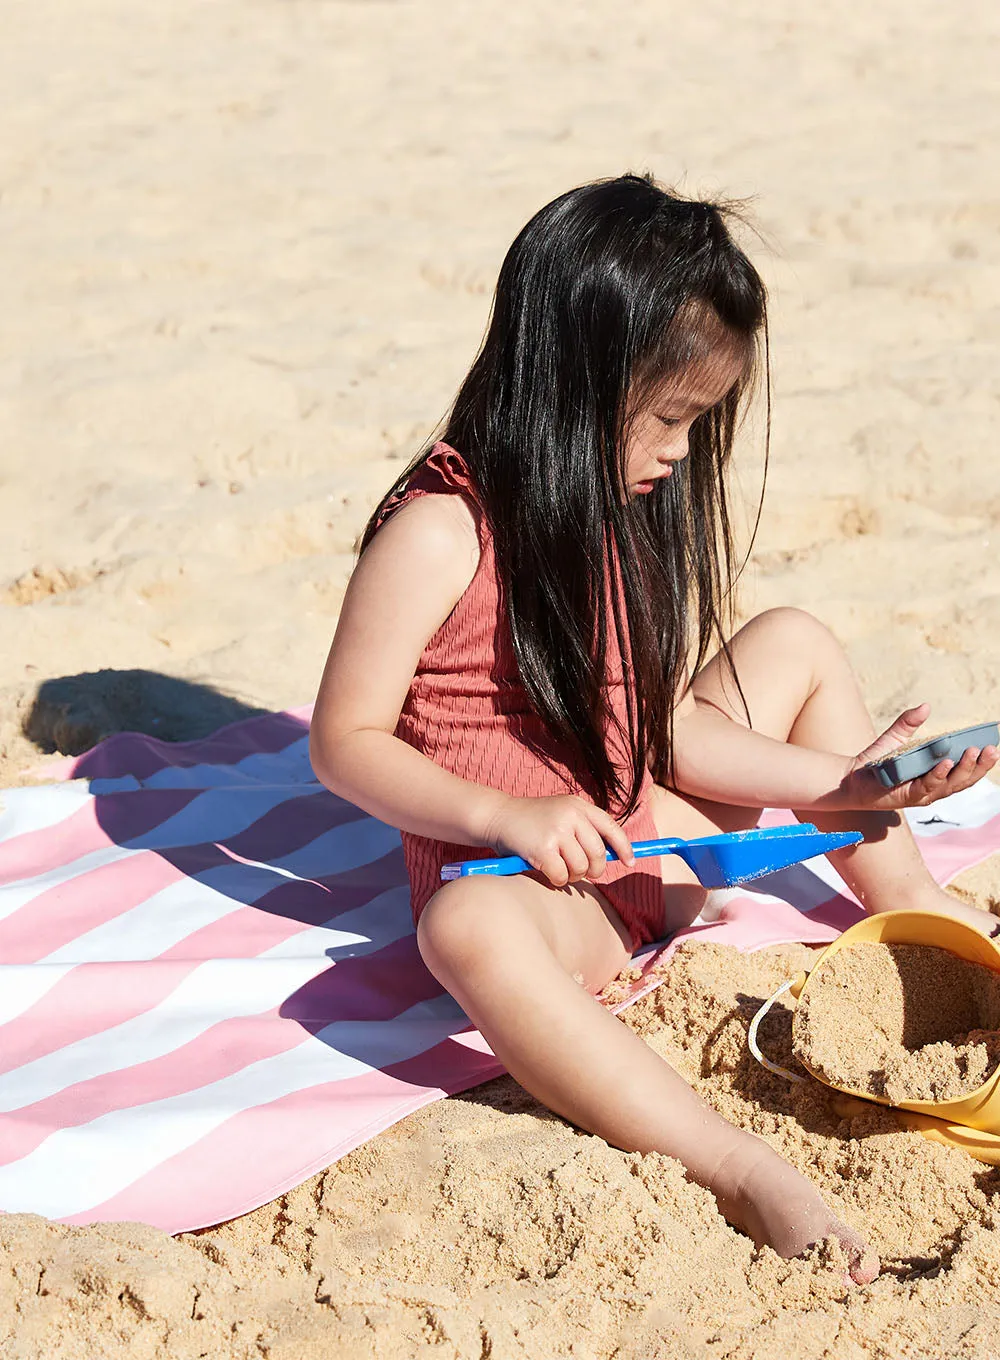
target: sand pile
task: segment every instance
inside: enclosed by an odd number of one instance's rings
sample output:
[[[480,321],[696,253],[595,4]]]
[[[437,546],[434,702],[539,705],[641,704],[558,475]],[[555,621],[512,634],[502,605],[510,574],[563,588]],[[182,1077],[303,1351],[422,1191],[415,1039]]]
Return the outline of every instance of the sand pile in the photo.
[[[279,1200],[237,1221],[175,1240],[136,1224],[70,1229],[27,1216],[0,1217],[0,1352],[12,1357],[192,1360],[201,1356],[286,1360],[434,1355],[445,1360],[575,1355],[606,1360],[785,1360],[790,1355],[847,1360],[926,1360],[946,1354],[976,1360],[1000,1350],[1000,1172],[899,1128],[890,1111],[874,1106],[843,1122],[818,1082],[797,1087],[761,1068],[746,1051],[748,1019],[781,981],[814,961],[815,951],[792,945],[745,956],[730,948],[689,943],[678,951],[659,988],[622,1017],[728,1117],[760,1135],[815,1179],[843,1219],[866,1233],[883,1260],[883,1275],[867,1289],[847,1289],[830,1247],[817,1247],[807,1260],[785,1262],[728,1227],[707,1191],[688,1183],[679,1164],[666,1157],[627,1155],[549,1115],[507,1077],[426,1108]],[[761,1042],[782,1062],[791,1061],[791,1012],[779,1007],[766,1020]]]
[[[944,1101],[976,1091],[1000,1064],[1000,974],[935,947],[911,944],[868,943],[841,949],[816,970],[795,1012],[793,1028],[794,1053],[834,1085],[888,1098],[893,1104],[903,1100]]]

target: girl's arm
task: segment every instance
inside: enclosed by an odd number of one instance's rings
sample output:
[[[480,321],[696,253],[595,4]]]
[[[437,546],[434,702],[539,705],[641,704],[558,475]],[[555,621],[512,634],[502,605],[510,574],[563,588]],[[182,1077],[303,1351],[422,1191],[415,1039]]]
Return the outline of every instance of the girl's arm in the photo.
[[[675,711],[675,787],[683,793],[733,805],[783,807],[818,813],[854,811],[895,812],[907,807],[922,806],[971,786],[984,776],[997,762],[997,751],[991,747],[967,750],[959,762],[940,760],[928,774],[886,789],[870,766],[909,742],[930,713],[926,703],[906,710],[880,735],[854,756],[798,746],[754,732],[714,706],[709,699],[697,700],[689,688]]]
[[[501,793],[455,776],[392,734],[424,646],[447,617],[471,581],[478,561],[479,544],[472,512],[460,496],[425,495],[401,507],[380,528],[363,553],[351,576],[319,689],[310,730],[310,758],[317,778],[334,792],[391,826],[429,838],[478,846],[489,844],[485,829],[505,798]]]
[[[798,810],[835,811],[848,806],[841,786],[855,767],[855,758],[792,745],[750,730],[710,707],[697,704],[690,688],[675,711],[674,744],[675,788],[688,795],[739,806],[793,807]]]

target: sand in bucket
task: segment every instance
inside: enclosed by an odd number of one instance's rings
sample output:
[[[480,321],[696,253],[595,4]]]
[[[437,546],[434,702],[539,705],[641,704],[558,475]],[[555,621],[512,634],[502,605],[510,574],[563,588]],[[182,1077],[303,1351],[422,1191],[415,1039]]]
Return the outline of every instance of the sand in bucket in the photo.
[[[793,1017],[793,1047],[798,1056],[832,1085],[882,1097],[890,1101],[946,1101],[968,1095],[983,1084],[1000,1063],[1000,973],[930,945],[869,942],[839,950],[815,970]]]

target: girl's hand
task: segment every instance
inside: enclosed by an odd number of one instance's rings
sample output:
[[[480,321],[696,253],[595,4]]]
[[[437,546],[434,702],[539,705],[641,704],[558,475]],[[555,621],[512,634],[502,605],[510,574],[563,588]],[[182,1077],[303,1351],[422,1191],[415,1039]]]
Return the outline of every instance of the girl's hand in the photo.
[[[889,755],[900,747],[909,743],[930,712],[929,704],[923,704],[904,712],[891,726],[855,759],[841,787],[842,806],[855,810],[891,811],[907,807],[923,806],[975,784],[995,765],[1000,755],[997,747],[967,748],[958,764],[944,758],[927,774],[890,789],[885,788],[874,771],[864,767]]]
[[[543,797],[506,797],[487,827],[486,842],[503,854],[516,854],[541,871],[556,888],[582,878],[598,880],[607,867],[607,846],[613,848],[622,861],[630,865],[635,863],[630,840],[621,827],[610,815],[577,795],[556,795]]]

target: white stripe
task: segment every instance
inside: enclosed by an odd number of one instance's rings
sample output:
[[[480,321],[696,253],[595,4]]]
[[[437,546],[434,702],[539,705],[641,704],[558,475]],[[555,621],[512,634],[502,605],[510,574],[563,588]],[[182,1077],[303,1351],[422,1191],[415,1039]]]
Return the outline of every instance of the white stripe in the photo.
[[[349,912],[342,913],[325,924],[329,927],[352,934],[360,943],[354,946],[338,948],[337,958],[355,957],[374,952],[413,932],[410,887],[405,883],[388,889],[372,900]]]
[[[265,1012],[278,1005],[330,965],[324,950],[338,933],[315,928],[282,945],[295,945],[295,957],[284,958],[272,951],[251,960],[209,960],[189,971],[163,1001],[156,1006],[117,1025],[68,1044],[0,1076],[0,1112],[9,1112],[49,1097],[66,1087],[161,1057],[194,1040],[221,1021]],[[176,964],[179,973],[186,965]]]
[[[270,865],[278,873],[283,867],[303,878],[310,879],[354,869],[383,857],[402,845],[399,830],[367,816],[359,820],[340,825],[322,834],[309,843],[285,856],[275,858]]]
[[[0,1026],[7,1023],[34,1005],[71,971],[72,965],[48,965],[35,963],[20,965],[7,965],[0,968]]]
[[[152,850],[206,844],[227,839],[250,826],[279,802],[303,796],[300,789],[269,792],[270,803],[252,810],[240,795],[250,791],[229,789],[221,792],[222,799],[237,806],[224,809],[232,814],[224,820],[219,817],[219,791],[210,791],[198,797],[180,814],[139,837],[131,846],[109,845],[90,852],[56,868],[0,886],[0,921],[47,891],[73,881],[106,866]],[[367,816],[326,831],[299,849],[260,867],[274,873],[276,881],[288,876],[307,877],[349,871],[379,859],[401,844],[398,830]]]
[[[246,870],[236,877],[237,865],[222,865],[198,877],[184,877],[148,897],[130,909],[69,941],[45,956],[44,963],[72,963],[141,961],[155,958],[197,931],[254,902],[273,888],[273,880]],[[234,892],[225,891],[226,879],[232,880]]]
[[[931,837],[961,829],[968,830],[978,828],[1000,815],[1000,788],[989,779],[984,779],[969,788],[940,800],[926,807],[905,809],[905,816],[917,838]]]
[[[327,1027],[328,1042],[308,1035],[295,1050],[264,1059],[212,1084],[163,1100],[109,1113],[76,1128],[57,1130],[27,1156],[0,1169],[0,1208],[8,1212],[31,1212],[52,1217],[71,1217],[112,1198],[165,1161],[191,1147],[237,1114],[320,1084],[370,1073],[373,1066],[401,1062],[433,1047],[468,1023],[456,1003],[447,993],[416,1005],[389,1022],[345,1022]]]
[[[144,851],[109,845],[80,856],[68,864],[51,869],[29,878],[23,878],[6,885],[0,885],[0,920],[4,919],[51,889],[85,876],[108,865],[140,855]]]
[[[171,816],[132,839],[131,843],[150,849],[177,848],[215,842],[228,839],[247,829],[280,805],[307,795],[301,786],[276,785],[272,786],[241,786],[207,789]]]
[[[273,880],[252,881],[251,872],[243,869],[237,882],[239,891],[228,892],[216,885],[239,866],[221,866],[201,879],[187,878],[173,884],[118,917],[70,941],[45,957],[44,964],[142,961],[154,959],[198,931],[247,906],[251,906],[273,888]],[[396,886],[376,895],[361,906],[321,924],[324,928],[348,932],[353,940],[366,938],[356,932],[379,924],[377,948],[412,929],[409,888]],[[385,925],[392,921],[392,934],[386,934]]]
[[[3,790],[0,794],[0,842],[52,827],[72,816],[91,799],[86,780],[74,780],[59,784]]]
[[[199,878],[183,878],[115,918],[66,943],[33,965],[0,965],[0,1025],[7,1024],[39,1001],[75,966],[82,963],[143,961],[155,958],[195,932],[254,902],[273,887],[273,879],[263,876],[253,884],[254,871],[235,864],[218,866]],[[337,946],[337,957],[358,957],[378,950],[412,931],[409,886],[399,884],[378,894],[352,911],[330,918],[322,927],[345,935]],[[213,886],[238,872],[239,897]]]
[[[361,907],[326,924],[304,929],[253,958],[206,960],[187,973],[178,985],[151,1010],[64,1046],[0,1076],[0,1112],[42,1099],[67,1085],[157,1057],[186,1043],[211,1026],[233,1016],[260,1013],[278,1004],[333,961],[370,954],[412,931],[408,888],[393,888]],[[32,1005],[70,970],[70,966],[13,965],[0,968],[0,999],[19,996],[23,1003],[13,1014]],[[307,975],[299,979],[286,975],[276,966],[299,965]],[[261,1003],[247,1006],[241,998],[243,992]],[[178,960],[178,972],[187,965]]]

